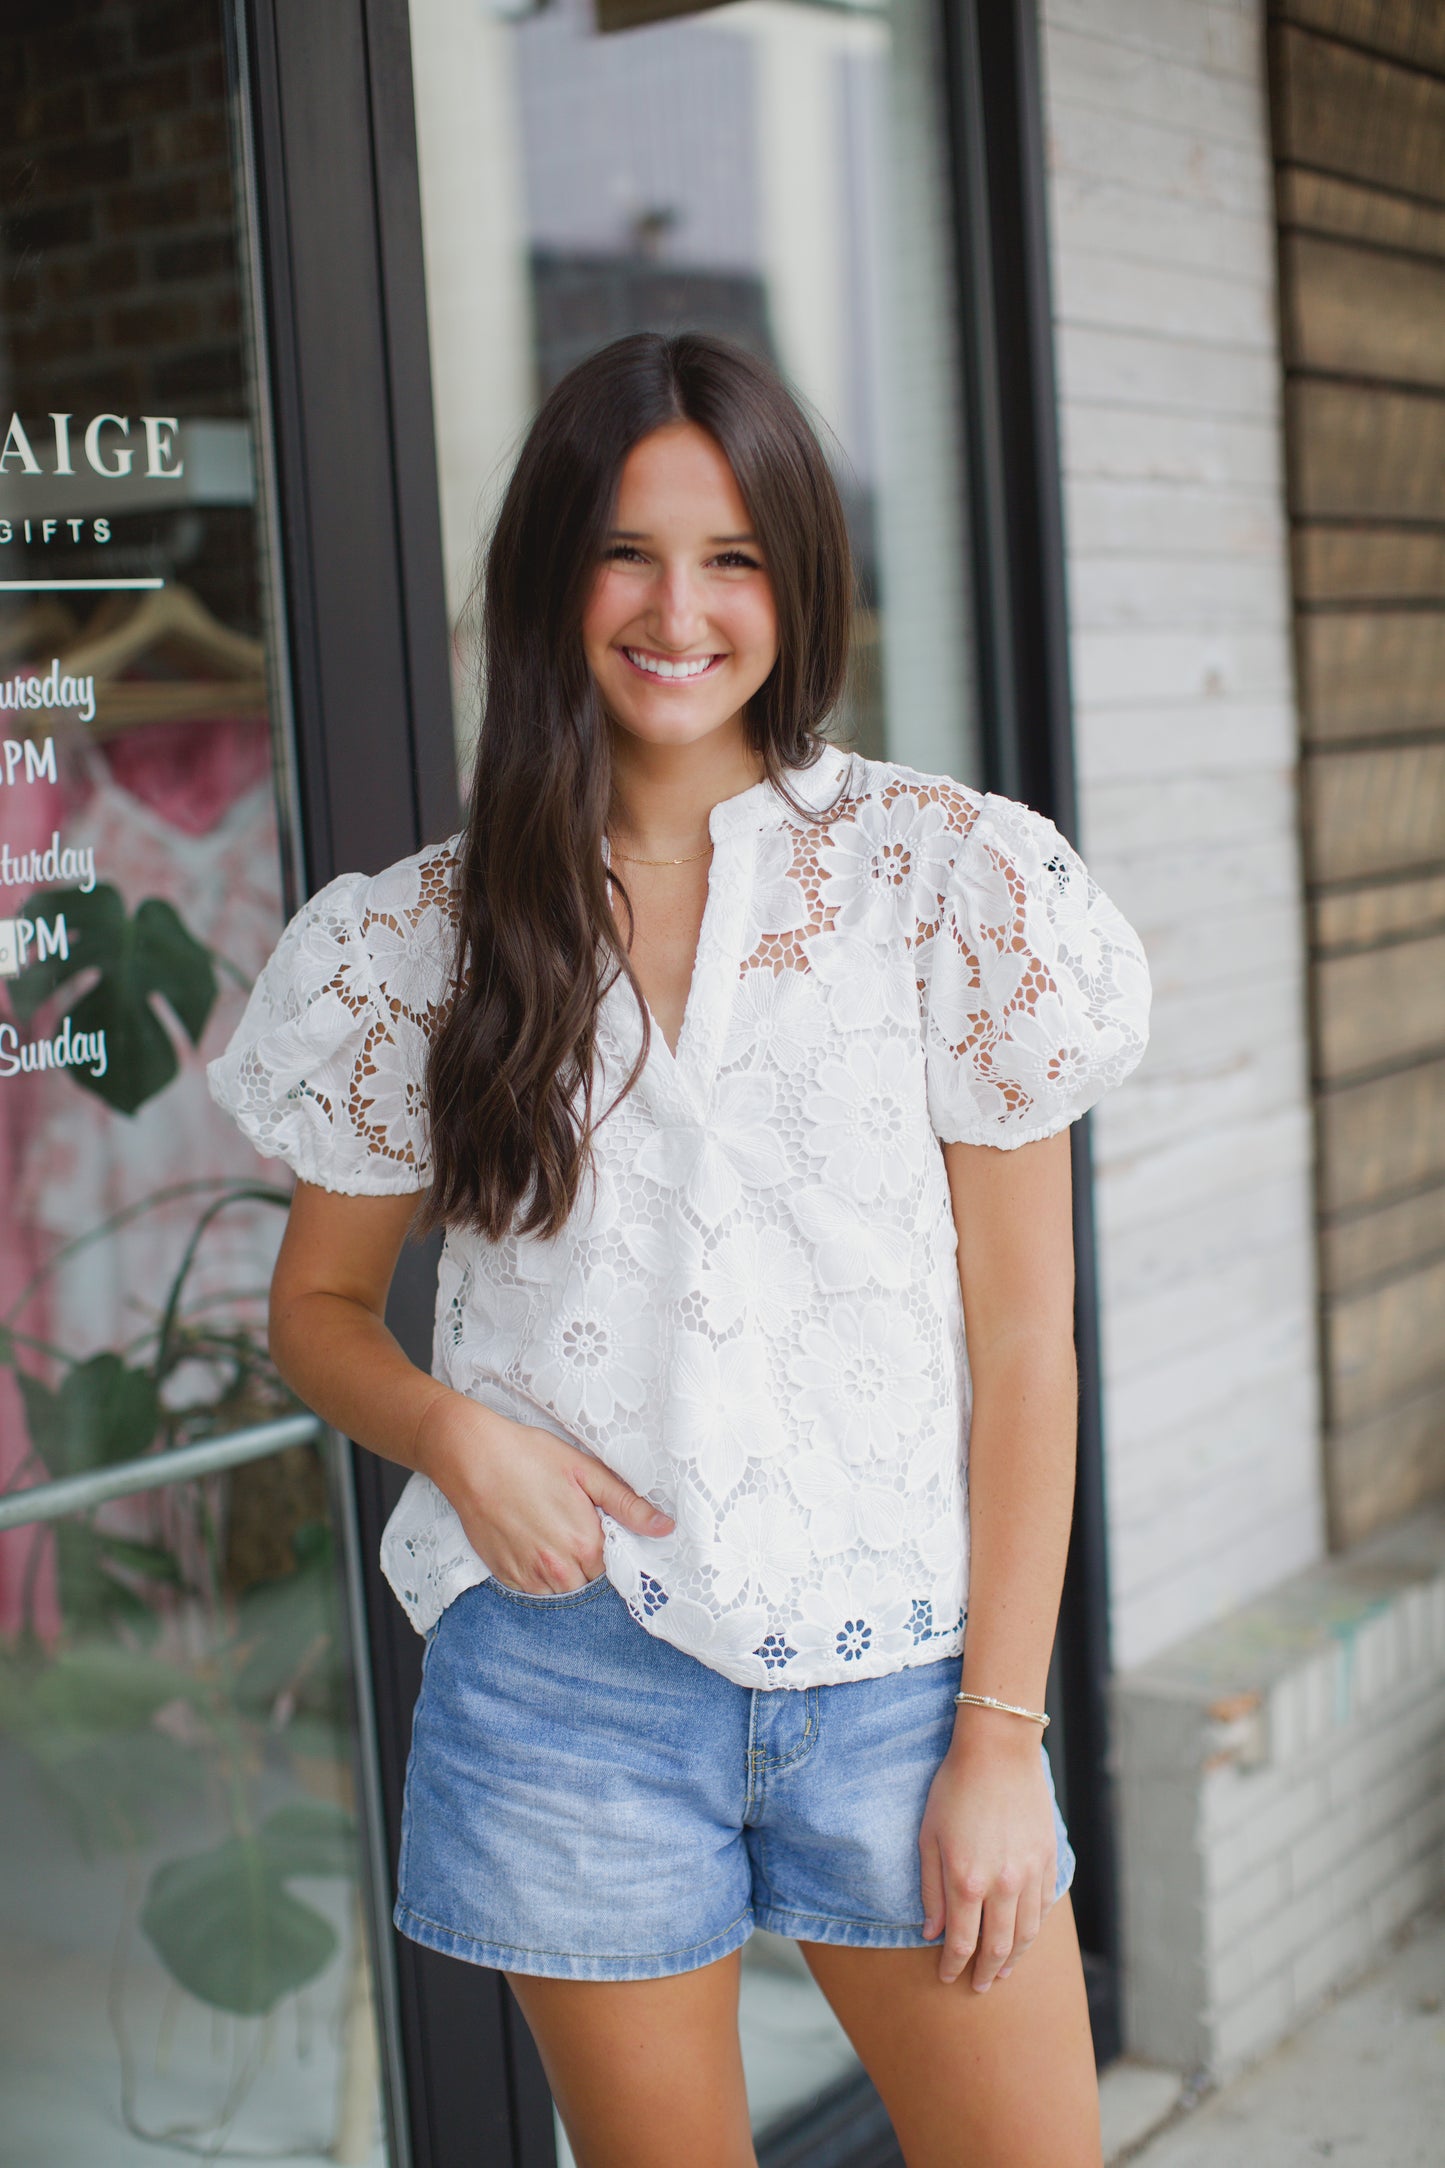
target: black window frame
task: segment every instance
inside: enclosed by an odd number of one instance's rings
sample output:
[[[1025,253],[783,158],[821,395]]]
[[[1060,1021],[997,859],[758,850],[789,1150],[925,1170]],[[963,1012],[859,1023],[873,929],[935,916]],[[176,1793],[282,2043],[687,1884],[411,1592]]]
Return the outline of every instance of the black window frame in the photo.
[[[308,890],[349,868],[377,869],[450,832],[458,818],[407,0],[236,0],[254,154],[260,290],[294,713],[300,855]],[[1039,806],[1072,835],[1076,818],[1036,10],[1032,0],[938,0],[952,157],[959,312],[964,364],[973,596],[987,785]],[[433,1954],[386,1929],[378,1934],[392,2149],[397,2168],[553,2168],[551,2103],[536,2051],[501,1975]],[[1055,1672],[1066,1736],[1063,1794],[1080,1865],[1074,1891],[1099,2061],[1118,2053],[1117,1901],[1108,1761],[1108,1625],[1097,1306],[1087,1123],[1074,1133],[1081,1405],[1078,1489]],[[371,1454],[351,1451],[352,1501],[363,1563],[355,1597],[376,1720],[381,1853],[395,1870],[405,1761],[422,1648],[373,1563],[400,1477]],[[900,2158],[864,2080],[779,2134],[764,2154],[771,2168],[882,2168]],[[405,1253],[388,1317],[413,1359],[429,1364],[436,1248]]]
[[[941,0],[954,184],[954,221],[965,382],[975,636],[986,785],[1048,814],[1071,841],[1079,834],[1048,220],[1043,83],[1037,0]],[[1072,1895],[1083,1957],[1096,2059],[1102,2065],[1121,2053],[1118,1880],[1110,1743],[1110,1618],[1098,1278],[1090,1120],[1085,1116],[1072,1130],[1079,1418],[1075,1505],[1050,1694],[1064,1718],[1063,1807],[1079,1862]]]

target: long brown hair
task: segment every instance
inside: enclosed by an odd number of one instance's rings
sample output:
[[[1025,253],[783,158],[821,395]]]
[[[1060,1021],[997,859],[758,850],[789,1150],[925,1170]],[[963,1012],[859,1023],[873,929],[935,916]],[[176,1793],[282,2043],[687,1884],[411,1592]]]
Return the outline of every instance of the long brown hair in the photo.
[[[730,461],[768,567],[779,628],[778,660],[745,712],[750,741],[772,783],[818,758],[822,722],[841,695],[853,580],[843,511],[826,459],[804,413],[776,375],[743,349],[714,336],[640,334],[620,339],[576,365],[547,398],[525,439],[485,555],[483,574],[483,718],[456,891],[460,917],[456,975],[449,1008],[431,1050],[427,1079],[433,1171],[425,1223],[469,1226],[494,1241],[512,1231],[555,1235],[577,1199],[595,1125],[594,1064],[598,1002],[619,973],[636,984],[609,899],[602,845],[612,785],[609,725],[584,654],[580,625],[612,520],[622,466],[633,445],[662,426],[686,419],[711,433]],[[647,1050],[647,1013],[643,1006],[642,1052],[622,1091],[634,1084]]]

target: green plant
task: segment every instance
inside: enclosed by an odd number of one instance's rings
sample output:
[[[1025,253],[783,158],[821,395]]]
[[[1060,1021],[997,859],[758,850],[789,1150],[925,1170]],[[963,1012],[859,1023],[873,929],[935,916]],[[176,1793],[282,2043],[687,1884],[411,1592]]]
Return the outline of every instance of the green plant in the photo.
[[[290,1196],[270,1184],[221,1177],[168,1185],[59,1248],[0,1320],[0,1361],[16,1376],[30,1448],[10,1487],[137,1462],[154,1463],[155,1490],[32,1528],[23,1581],[21,1634],[0,1656],[0,1730],[22,1747],[86,1854],[162,1845],[179,1807],[220,1827],[213,1843],[161,1859],[137,1893],[131,1915],[173,1982],[203,2005],[239,2018],[265,2017],[323,1972],[337,1948],[332,1923],[291,1886],[300,1878],[357,1874],[353,1817],[324,1797],[275,1801],[277,1783],[330,1766],[345,1785],[336,1749],[349,1730],[344,1645],[321,1447],[305,1445],[222,1478],[167,1483],[167,1452],[194,1439],[297,1411],[240,1301],[193,1295],[194,1266],[220,1215],[242,1207],[284,1211]],[[217,990],[213,960],[169,906],[151,898],[129,916],[114,889],[48,894],[44,908],[65,913],[73,952],[31,967],[9,989],[16,1012],[27,1020],[84,969],[92,974],[68,1010],[76,1030],[107,1030],[107,1074],[62,1072],[126,1116],[173,1083],[180,1069],[157,1000],[199,1041]],[[189,1206],[160,1302],[125,1345],[79,1356],[24,1331],[18,1322],[42,1281],[86,1248],[107,1242],[144,1213]],[[260,1561],[244,1554],[237,1503],[277,1468],[291,1477],[291,1503]],[[41,1602],[45,1562],[53,1560],[58,1637]],[[117,2019],[126,2117],[136,2129],[124,2033]],[[245,2090],[233,2085],[218,2122],[229,2123]],[[183,2146],[201,2132],[140,2133]]]
[[[21,1021],[28,1021],[55,992],[81,972],[94,971],[95,979],[67,1011],[76,1031],[106,1033],[107,1063],[101,1076],[82,1066],[72,1072],[75,1082],[123,1114],[131,1114],[173,1080],[179,1067],[171,1039],[153,1008],[156,997],[163,998],[192,1041],[198,1045],[215,1000],[217,985],[213,954],[190,934],[172,905],[162,899],[146,898],[131,916],[115,887],[102,883],[89,892],[76,888],[36,892],[25,904],[27,917],[65,918],[68,951],[31,964],[12,984],[11,1001]]]

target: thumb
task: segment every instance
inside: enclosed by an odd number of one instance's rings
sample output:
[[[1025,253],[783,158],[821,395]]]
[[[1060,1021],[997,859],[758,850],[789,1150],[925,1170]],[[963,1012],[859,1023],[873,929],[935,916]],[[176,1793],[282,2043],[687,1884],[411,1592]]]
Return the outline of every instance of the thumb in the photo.
[[[585,1456],[577,1472],[578,1482],[593,1504],[613,1518],[641,1535],[660,1535],[669,1532],[674,1526],[673,1520],[635,1492],[617,1475],[598,1460]]]

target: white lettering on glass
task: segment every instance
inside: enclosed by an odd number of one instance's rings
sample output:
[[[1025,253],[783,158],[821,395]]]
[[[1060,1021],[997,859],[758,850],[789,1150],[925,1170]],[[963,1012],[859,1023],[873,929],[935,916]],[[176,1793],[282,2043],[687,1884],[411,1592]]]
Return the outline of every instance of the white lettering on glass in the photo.
[[[92,416],[83,433],[84,454],[93,472],[113,480],[131,474],[136,449],[128,443],[103,443],[102,431],[114,430],[123,441],[131,435],[132,418],[111,412]],[[139,419],[145,438],[144,475],[156,479],[180,479],[185,473],[185,459],[176,456],[176,434],[180,426],[177,416],[143,415]],[[0,475],[10,471],[13,465],[26,475],[43,476],[46,471],[38,457],[21,416],[12,412],[0,455]],[[49,416],[53,431],[55,455],[52,473],[57,476],[74,476],[71,431],[72,413],[52,411]]]
[[[55,955],[68,962],[70,953],[67,921],[61,912],[53,920],[24,918],[0,920],[0,977],[15,977],[28,966],[32,945],[37,963]]]
[[[147,444],[146,473],[151,478],[179,478],[184,472],[184,460],[179,460],[174,465],[166,464],[173,452],[173,436],[178,427],[177,417],[141,416]]]
[[[0,844],[0,884],[8,886],[76,886],[87,895],[95,889],[94,846],[61,847],[58,830],[53,832],[51,845],[44,850],[12,852],[8,843]]]
[[[53,1038],[24,1042],[13,1024],[0,1023],[0,1078],[58,1068],[86,1066],[97,1080],[105,1075],[108,1063],[105,1031],[75,1032],[68,1015]]]
[[[4,445],[0,452],[0,472],[6,471],[12,458],[20,460],[23,471],[29,474],[40,474],[42,470],[33,450],[23,424],[18,414],[12,414]]]
[[[56,450],[56,463],[54,469],[55,475],[72,475],[74,470],[71,460],[69,425],[72,418],[71,414],[51,411],[50,418],[53,425]]]
[[[99,433],[108,425],[118,430],[123,437],[129,435],[130,425],[128,418],[113,414],[101,414],[92,418],[85,431],[84,446],[87,459],[93,470],[99,475],[117,478],[129,475],[135,454],[128,446],[114,446],[115,465],[105,465]]]
[[[93,676],[62,675],[57,657],[44,675],[22,675],[0,680],[0,711],[51,708],[74,710],[84,723],[94,721],[96,709],[95,682]],[[13,780],[13,775],[8,773],[5,780]]]

